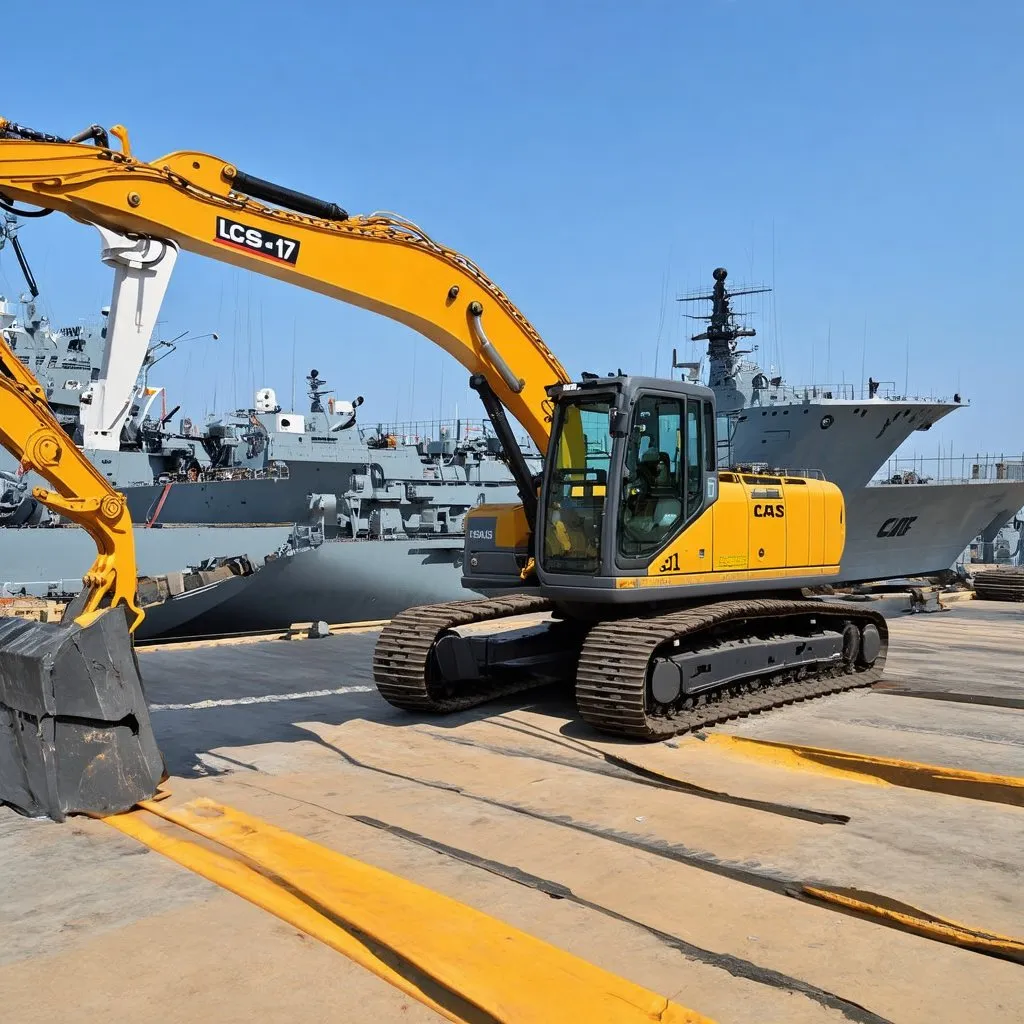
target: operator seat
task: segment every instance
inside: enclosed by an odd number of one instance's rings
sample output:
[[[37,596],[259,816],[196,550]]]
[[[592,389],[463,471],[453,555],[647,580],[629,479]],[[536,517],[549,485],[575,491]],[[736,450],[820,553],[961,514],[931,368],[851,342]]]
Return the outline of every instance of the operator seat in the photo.
[[[658,543],[673,533],[682,519],[683,509],[681,486],[675,479],[671,471],[671,461],[667,453],[654,449],[649,449],[643,453],[637,468],[637,474],[640,492],[634,501],[627,503],[623,511],[623,522],[632,539],[647,546]]]

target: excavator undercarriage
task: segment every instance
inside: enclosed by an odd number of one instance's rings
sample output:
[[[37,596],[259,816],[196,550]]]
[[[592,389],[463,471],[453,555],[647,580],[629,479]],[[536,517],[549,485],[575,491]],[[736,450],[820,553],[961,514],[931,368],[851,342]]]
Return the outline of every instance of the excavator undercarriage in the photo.
[[[580,717],[603,732],[645,740],[661,739],[796,702],[869,685],[881,676],[889,643],[885,618],[860,606],[806,599],[747,599],[698,604],[659,614],[614,618],[592,623],[567,617],[519,625],[523,616],[557,612],[550,601],[534,595],[517,595],[473,602],[457,602],[410,609],[386,626],[375,649],[374,673],[379,691],[394,706],[419,713],[450,713],[547,683],[573,683]],[[478,627],[486,622],[496,627],[487,633]]]

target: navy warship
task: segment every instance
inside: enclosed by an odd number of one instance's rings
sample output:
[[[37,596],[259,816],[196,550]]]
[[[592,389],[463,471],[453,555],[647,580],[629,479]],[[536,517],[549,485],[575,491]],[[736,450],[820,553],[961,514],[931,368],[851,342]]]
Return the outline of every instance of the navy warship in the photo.
[[[970,544],[990,551],[1001,531],[1024,504],[1024,461],[995,456],[945,461],[945,473],[932,476],[893,466],[892,455],[916,432],[927,431],[943,417],[970,406],[957,393],[946,399],[897,395],[894,386],[869,378],[864,386],[816,384],[796,386],[765,372],[753,357],[754,348],[739,348],[743,341],[757,336],[753,328],[742,325],[732,306],[732,298],[769,290],[761,287],[728,291],[726,268],[716,268],[712,292],[684,295],[679,301],[711,303],[705,329],[691,338],[706,343],[707,385],[716,392],[720,463],[801,472],[819,472],[842,488],[847,505],[847,537],[842,563],[842,579],[849,583],[938,573],[955,565]],[[701,363],[680,363],[673,354],[673,366],[700,380]],[[960,476],[950,471],[960,462]]]
[[[88,456],[126,497],[134,524],[138,568],[148,582],[156,578],[172,600],[166,608],[148,607],[139,639],[194,630],[221,632],[275,627],[304,617],[341,621],[355,617],[389,617],[413,601],[462,596],[459,573],[465,512],[482,503],[516,501],[517,490],[486,420],[457,419],[450,422],[361,425],[356,421],[362,397],[336,400],[315,368],[307,377],[308,411],[283,410],[272,388],[259,389],[252,406],[207,421],[201,428],[186,416],[169,426],[177,408],[165,413],[163,389],[136,383],[115,449],[84,447]],[[33,475],[23,476],[11,461],[0,475],[0,596],[68,597],[81,587],[77,566],[89,563],[92,541],[82,530],[64,523],[32,498]],[[39,374],[49,395],[53,382],[36,353],[56,351],[55,369],[64,367],[63,347],[80,338],[85,362],[103,346],[104,328],[84,327],[58,333],[31,319],[31,305],[20,321],[3,300],[5,338],[19,356]],[[290,571],[283,591],[276,588],[295,554],[350,540],[343,565],[320,565],[292,596]],[[81,439],[90,394],[81,402],[68,402],[62,422],[70,436]],[[525,436],[520,443],[533,470],[540,472],[541,459]],[[265,574],[275,589],[257,588],[250,601],[240,599]],[[343,593],[349,603],[343,613],[337,598]],[[372,573],[380,577],[372,588],[365,585]]]
[[[272,388],[259,389],[251,406],[199,424],[167,407],[164,388],[149,386],[149,371],[179,340],[153,342],[140,323],[154,323],[163,292],[140,272],[136,241],[104,231],[104,260],[115,268],[114,296],[97,323],[54,329],[40,313],[34,279],[23,261],[30,293],[19,304],[0,299],[0,330],[15,354],[36,373],[63,428],[114,486],[125,494],[133,518],[141,594],[149,599],[138,639],[190,630],[270,628],[303,618],[389,617],[412,602],[462,596],[459,573],[465,512],[482,503],[515,501],[517,491],[488,422],[460,418],[449,423],[361,426],[356,419],[363,397],[337,398],[315,368],[307,377],[309,408],[304,412],[282,409]],[[22,472],[8,453],[0,451],[0,598],[25,595],[65,599],[81,589],[81,569],[93,556],[90,537],[34,501],[31,488],[43,481]],[[327,575],[301,587],[294,605],[285,592],[260,590],[248,605],[238,601],[267,568],[280,576],[290,557],[326,542],[350,541],[343,564],[323,567]],[[519,443],[536,471],[541,459],[525,436]],[[117,307],[134,309],[146,302],[146,315],[118,318]],[[213,624],[212,614],[225,602],[231,605]],[[365,586],[372,570],[380,576],[375,587]]]
[[[517,501],[515,485],[501,458],[500,446],[483,424],[381,425],[369,430],[357,422],[362,398],[336,399],[316,370],[307,375],[309,411],[284,410],[269,387],[257,392],[252,406],[198,425],[165,410],[163,389],[148,387],[148,371],[160,346],[132,327],[109,330],[109,319],[135,282],[118,255],[137,242],[105,237],[104,259],[115,268],[114,298],[104,328],[54,331],[34,318],[30,303],[20,320],[6,312],[5,337],[42,378],[53,403],[62,402],[65,427],[107,477],[126,495],[135,525],[139,573],[168,580],[174,615],[150,614],[141,635],[203,634],[280,628],[294,621],[387,619],[409,605],[468,596],[461,586],[462,523],[466,510],[482,503]],[[765,372],[738,343],[756,332],[739,324],[720,268],[711,294],[685,297],[712,302],[706,329],[693,338],[707,343],[708,383],[718,396],[722,463],[816,472],[840,484],[846,497],[849,521],[842,577],[850,582],[933,573],[948,569],[975,536],[996,533],[1024,503],[1024,481],[986,478],[991,467],[982,463],[969,483],[883,484],[871,479],[906,439],[967,403],[893,395],[870,380],[865,394],[819,386],[793,387]],[[52,595],[77,591],[77,575],[92,556],[89,537],[46,513],[30,498],[30,482],[8,470],[0,507],[7,529],[0,531],[0,592]],[[72,353],[83,366],[58,387]],[[150,288],[145,299],[158,307],[163,294]],[[701,367],[673,362],[696,379]]]

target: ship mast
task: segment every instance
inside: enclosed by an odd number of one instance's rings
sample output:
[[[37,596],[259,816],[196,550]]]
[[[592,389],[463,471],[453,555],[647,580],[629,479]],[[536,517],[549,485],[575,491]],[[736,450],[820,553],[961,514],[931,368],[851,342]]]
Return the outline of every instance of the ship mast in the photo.
[[[731,306],[731,299],[738,296],[764,293],[772,290],[766,286],[753,287],[730,292],[724,285],[729,272],[720,266],[713,273],[715,283],[711,294],[697,294],[680,297],[677,302],[712,302],[712,310],[709,316],[693,316],[685,314],[688,318],[706,321],[708,325],[703,332],[690,336],[692,341],[708,341],[707,353],[709,361],[709,386],[713,388],[728,386],[733,383],[739,369],[740,357],[752,351],[737,349],[738,338],[756,336],[756,329],[738,324],[735,317],[746,315],[734,312]]]
[[[325,413],[321,399],[334,391],[326,388],[328,382],[319,376],[317,369],[312,369],[306,378],[307,386],[307,394],[310,401],[310,413]]]

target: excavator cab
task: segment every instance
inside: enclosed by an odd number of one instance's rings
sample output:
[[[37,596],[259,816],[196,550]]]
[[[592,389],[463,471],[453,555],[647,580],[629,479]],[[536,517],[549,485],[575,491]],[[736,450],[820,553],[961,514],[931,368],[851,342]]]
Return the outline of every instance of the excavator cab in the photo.
[[[546,595],[571,601],[607,603],[623,599],[620,580],[647,571],[652,559],[711,508],[719,494],[715,457],[715,403],[711,389],[687,382],[635,376],[620,376],[553,385],[546,389],[553,406],[552,428],[533,531],[520,506],[485,506],[469,513],[463,585],[489,593],[504,593],[518,585],[543,587]]]
[[[676,381],[626,376],[551,387],[548,391],[555,404],[555,418],[541,496],[540,553],[538,573],[542,585],[553,587],[587,586],[605,590],[616,577],[648,566],[650,559],[708,509],[717,497],[713,436],[708,427],[714,423],[714,396],[709,389]]]

